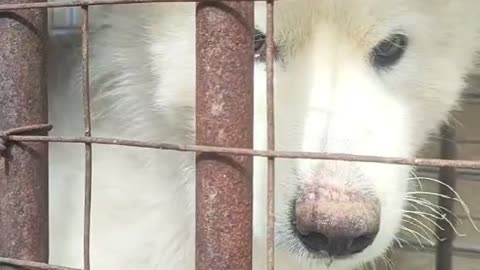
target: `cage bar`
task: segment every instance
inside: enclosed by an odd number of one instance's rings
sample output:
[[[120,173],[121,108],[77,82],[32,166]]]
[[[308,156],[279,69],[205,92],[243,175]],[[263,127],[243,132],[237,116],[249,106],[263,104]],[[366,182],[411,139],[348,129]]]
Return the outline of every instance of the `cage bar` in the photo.
[[[90,104],[89,59],[89,11],[88,6],[81,6],[82,14],[81,38],[82,42],[82,80],[83,102],[84,124],[84,134],[86,138],[91,137],[91,113]],[[83,270],[90,270],[90,238],[91,216],[92,184],[92,144],[88,142],[85,142],[85,186],[84,209],[84,224],[83,247]]]
[[[196,143],[202,145],[225,146],[253,149],[253,112],[254,2],[205,1],[197,4],[196,11]],[[196,270],[218,269],[227,270],[252,270],[252,173],[253,161],[252,157],[238,156],[216,153],[201,153],[196,155]]]
[[[443,208],[442,213],[446,217],[443,219],[439,219],[437,223],[444,230],[437,229],[437,234],[442,241],[438,241],[436,252],[436,260],[435,262],[437,270],[452,270],[453,246],[453,242],[455,238],[455,232],[451,225],[455,226],[454,207],[454,200],[450,199],[455,197],[455,195],[451,189],[456,189],[456,168],[452,167],[445,167],[439,169],[439,180],[451,187],[449,188],[443,185],[439,185],[439,190],[441,194],[448,196],[448,198],[443,197],[439,197],[438,205]],[[457,156],[457,146],[455,141],[456,131],[453,123],[449,125],[443,125],[441,128],[441,135],[442,139],[440,153],[440,158],[454,160]],[[452,225],[447,222],[448,219]]]
[[[267,147],[269,151],[275,151],[275,125],[274,102],[274,22],[274,0],[267,0],[266,15],[267,20],[266,25],[266,56],[267,78],[266,87],[267,95]],[[274,157],[269,157],[267,165],[267,212],[268,216],[267,223],[267,270],[274,270],[275,266],[275,161]]]
[[[48,144],[43,142],[14,142],[8,141],[8,129],[47,123],[48,119],[47,105],[46,70],[47,15],[45,10],[32,9],[20,11],[9,11],[0,13],[0,131],[4,131],[0,137],[0,256],[24,260],[32,260],[42,262],[46,262],[48,258]],[[0,4],[12,4],[35,1],[2,0]],[[0,269],[14,269],[14,266],[0,265]],[[28,130],[17,129],[18,133],[24,133]],[[45,133],[45,129],[41,129],[41,133]]]

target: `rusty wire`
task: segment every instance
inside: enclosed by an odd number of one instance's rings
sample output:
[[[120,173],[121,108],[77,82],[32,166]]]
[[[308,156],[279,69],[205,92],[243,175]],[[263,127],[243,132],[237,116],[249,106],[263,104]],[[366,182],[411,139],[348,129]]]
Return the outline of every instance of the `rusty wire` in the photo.
[[[82,46],[82,83],[83,99],[84,121],[84,127],[85,129],[84,134],[87,138],[91,136],[91,115],[89,77],[89,59],[88,55],[89,51],[88,33],[89,27],[89,20],[88,5],[81,6],[82,12],[82,24],[81,28],[82,36],[81,40]],[[85,144],[85,189],[84,212],[84,223],[83,254],[84,270],[90,270],[90,239],[91,217],[92,184],[92,144],[87,142]]]
[[[267,0],[266,17],[267,20],[266,25],[266,59],[267,83],[266,87],[267,95],[267,145],[268,151],[275,151],[275,129],[274,106],[274,43],[273,37],[274,29],[274,25],[273,0]],[[275,199],[275,161],[274,157],[268,157],[267,178],[267,212],[268,216],[267,223],[267,270],[274,270],[275,252],[275,207],[274,203]]]
[[[44,263],[25,260],[23,260],[8,258],[0,257],[0,267],[3,263],[3,265],[7,265],[21,267],[38,269],[51,270],[81,270],[83,269],[72,268],[68,267],[60,266]]]
[[[44,124],[40,124],[38,125],[31,125],[17,128],[13,128],[2,132],[0,132],[0,154],[2,154],[7,148],[7,141],[9,140],[9,136],[14,135],[18,135],[27,133],[28,134],[39,134],[50,131],[53,127],[52,125]]]
[[[453,167],[471,169],[480,169],[480,160],[451,160],[439,159],[417,158],[412,159],[396,157],[387,157],[363,155],[357,155],[338,153],[314,152],[286,151],[272,151],[230,147],[221,147],[201,145],[183,144],[164,143],[101,137],[75,137],[53,136],[33,136],[11,135],[6,137],[7,141],[44,142],[71,143],[87,143],[109,145],[125,146],[187,152],[221,153],[244,156],[250,156],[269,157],[287,159],[308,159],[331,160],[337,160],[355,162],[380,163],[402,165],[406,165],[430,167]]]

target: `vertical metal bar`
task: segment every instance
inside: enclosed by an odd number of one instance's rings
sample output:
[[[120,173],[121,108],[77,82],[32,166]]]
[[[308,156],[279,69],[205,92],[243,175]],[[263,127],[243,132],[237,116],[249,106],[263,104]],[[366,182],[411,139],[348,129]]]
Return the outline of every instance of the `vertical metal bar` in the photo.
[[[273,38],[274,34],[274,17],[273,12],[274,4],[274,0],[267,0],[267,13],[266,42],[267,50],[266,54],[267,74],[267,128],[268,150],[275,151],[275,136],[274,113],[274,84],[273,80],[274,68],[274,42]],[[268,162],[267,179],[268,183],[267,206],[268,219],[267,226],[267,270],[273,270],[275,259],[274,255],[275,241],[274,243],[275,235],[275,208],[274,204],[275,198],[275,163],[274,158],[269,158]]]
[[[254,5],[252,1],[231,2],[215,1],[204,1],[197,4],[196,15],[197,30],[196,35],[196,143],[202,145],[253,148],[253,68],[254,46],[253,39]],[[207,153],[200,153],[196,157],[196,269],[248,270],[252,268],[252,173],[253,161],[252,157]]]
[[[8,148],[0,155],[0,256],[26,260],[44,262],[48,261],[48,145],[44,143],[35,143],[10,143]],[[47,15],[46,10],[36,9],[0,12],[0,130],[28,125],[48,123],[47,105],[46,69]],[[10,4],[36,1],[0,0],[0,4]],[[14,267],[0,265],[0,269],[14,269]]]
[[[89,26],[88,13],[88,6],[82,6],[82,14],[83,20],[81,29],[82,35],[82,82],[83,94],[84,116],[84,124],[85,130],[84,134],[87,138],[91,136],[91,123],[90,100],[89,73],[89,61],[88,54],[89,50],[88,37]],[[85,143],[85,180],[84,225],[84,270],[90,270],[90,242],[91,204],[92,182],[92,147],[91,143]]]
[[[454,231],[450,224],[444,219],[438,220],[438,225],[445,230],[437,229],[437,234],[440,239],[446,239],[442,241],[438,241],[438,244],[436,252],[436,270],[452,270],[453,243],[455,236]],[[457,159],[457,148],[455,140],[456,133],[453,124],[450,125],[445,125],[441,127],[441,138],[442,136],[440,159]],[[456,168],[452,167],[441,167],[439,171],[439,180],[453,189],[456,189]],[[455,218],[452,214],[454,210],[454,201],[447,198],[439,197],[439,206],[449,210],[443,210],[443,215],[455,225]],[[440,184],[440,193],[452,198],[456,197],[451,190]]]

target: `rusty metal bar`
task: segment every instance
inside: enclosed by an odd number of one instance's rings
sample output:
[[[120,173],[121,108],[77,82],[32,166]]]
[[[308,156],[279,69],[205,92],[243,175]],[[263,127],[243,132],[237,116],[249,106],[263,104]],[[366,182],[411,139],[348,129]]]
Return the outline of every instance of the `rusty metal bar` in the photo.
[[[454,229],[450,226],[455,226],[456,219],[452,213],[454,212],[454,201],[450,199],[442,197],[439,197],[439,206],[449,210],[441,210],[446,217],[443,219],[439,219],[437,223],[443,230],[437,228],[437,232],[436,232],[440,239],[445,239],[442,241],[438,241],[438,244],[436,252],[436,270],[452,270],[453,244],[455,237]],[[457,148],[455,140],[456,131],[452,123],[451,125],[445,125],[441,127],[441,136],[443,140],[441,144],[440,157],[444,159],[455,159],[457,156]],[[439,175],[439,180],[453,189],[456,189],[456,168],[440,168]],[[443,185],[439,185],[440,193],[445,195],[450,198],[454,198],[456,194],[453,194],[452,190]],[[450,225],[446,219],[448,219],[451,223]]]
[[[196,142],[199,144],[248,148],[253,148],[253,112],[254,2],[232,2],[212,1],[198,3],[196,10],[196,54]],[[201,153],[196,156],[196,269],[201,270],[221,269],[226,270],[252,270],[252,172],[253,162],[251,157],[211,153]]]
[[[89,31],[89,27],[88,6],[82,6],[82,25],[81,29],[82,35],[82,85],[83,95],[84,117],[84,127],[85,129],[84,133],[85,137],[91,137],[91,122],[90,99],[89,74],[89,59],[88,55],[89,51],[88,35]],[[92,179],[92,144],[86,141],[85,146],[85,187],[84,210],[84,237],[83,254],[84,254],[83,261],[84,263],[83,270],[90,270],[90,238],[91,216]]]
[[[16,143],[6,140],[5,147],[0,156],[0,256],[26,260],[33,260],[45,263],[48,259],[48,144],[36,142],[22,143]],[[0,131],[35,124],[48,123],[47,103],[46,70],[47,15],[45,10],[32,9],[21,11],[7,11],[0,14]],[[15,4],[21,2],[17,0],[0,0],[0,4]],[[16,269],[10,265],[0,264],[0,269]],[[18,128],[17,132],[27,131]],[[38,132],[46,134],[46,130]]]
[[[267,20],[266,25],[266,57],[267,83],[266,87],[267,93],[267,147],[269,151],[275,151],[275,128],[274,105],[274,25],[273,0],[267,0],[266,16]],[[267,270],[274,270],[275,266],[275,186],[275,161],[274,157],[268,157],[267,180],[267,209],[268,216],[267,225]]]

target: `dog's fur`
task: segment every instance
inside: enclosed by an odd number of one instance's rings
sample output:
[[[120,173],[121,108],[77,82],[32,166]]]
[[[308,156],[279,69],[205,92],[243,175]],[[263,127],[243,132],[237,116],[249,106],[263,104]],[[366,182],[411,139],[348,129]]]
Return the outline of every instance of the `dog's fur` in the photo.
[[[275,5],[275,41],[280,55],[275,67],[277,150],[323,151],[382,156],[413,157],[432,131],[445,119],[458,100],[464,85],[464,78],[471,69],[478,42],[480,0],[280,0]],[[92,7],[91,24],[92,33],[90,70],[93,99],[93,135],[181,143],[194,143],[195,35],[194,3],[160,3],[109,7]],[[92,269],[190,270],[194,268],[194,154],[94,145],[93,151]],[[382,207],[380,230],[373,244],[361,253],[345,259],[335,259],[329,264],[331,269],[351,269],[376,259],[390,247],[399,228],[410,183],[407,179],[411,168],[405,166],[329,161],[277,160],[277,211],[277,269],[327,269],[327,260],[313,257],[300,243],[291,229],[291,204],[299,187],[318,181],[325,186],[363,192],[379,199]],[[50,152],[51,263],[82,267],[83,191],[84,164],[82,145],[52,144]],[[53,135],[82,136],[81,77],[78,47],[60,48],[53,43],[50,74],[50,119],[55,127]],[[266,160],[255,157],[254,170],[255,195],[254,202],[255,267],[260,270],[265,262],[266,192]],[[375,45],[397,32],[405,33],[410,39],[404,55],[392,68],[378,70],[371,65],[369,55]],[[265,64],[258,61],[255,66],[255,149],[266,149]],[[265,32],[265,3],[256,2],[256,27]]]

